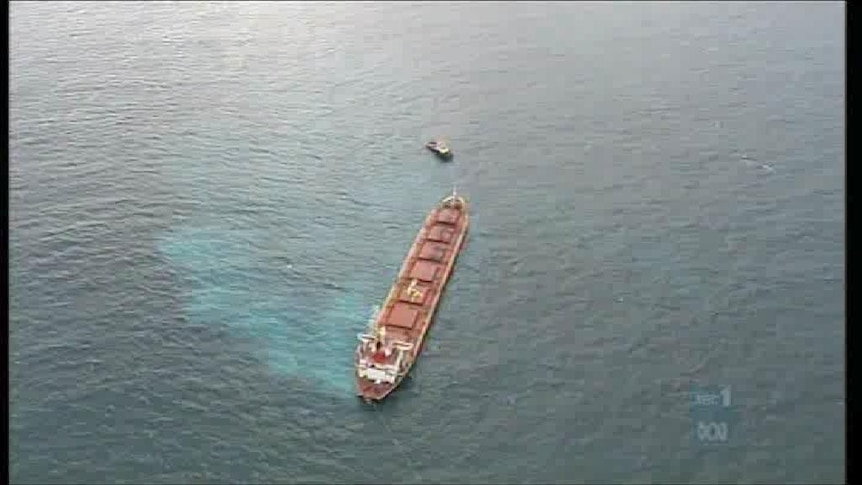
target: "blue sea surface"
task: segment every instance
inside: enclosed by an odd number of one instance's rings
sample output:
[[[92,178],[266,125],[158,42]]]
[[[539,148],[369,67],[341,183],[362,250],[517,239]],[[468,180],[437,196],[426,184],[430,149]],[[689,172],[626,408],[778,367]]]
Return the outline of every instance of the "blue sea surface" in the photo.
[[[845,481],[844,3],[390,2],[12,2],[10,6],[9,258],[10,262],[10,474],[12,483],[834,483]],[[454,186],[471,200],[471,231],[420,360],[407,383],[381,405],[366,406],[353,395],[352,356],[356,336],[387,292],[426,213]],[[692,417],[692,389],[730,387],[734,421],[724,443],[703,443]],[[439,135],[450,141],[456,159],[442,164],[421,146]]]

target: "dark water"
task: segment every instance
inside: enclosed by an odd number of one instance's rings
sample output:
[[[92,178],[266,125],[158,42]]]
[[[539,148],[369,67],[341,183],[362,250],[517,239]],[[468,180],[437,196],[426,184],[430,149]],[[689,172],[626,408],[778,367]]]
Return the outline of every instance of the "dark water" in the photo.
[[[10,6],[10,470],[14,483],[311,483],[836,482],[844,480],[844,11],[841,3],[475,3],[471,4],[101,3],[32,3]],[[384,295],[424,215],[455,183],[473,202],[473,229],[413,380],[376,410],[360,405],[352,395],[350,358],[356,334]],[[692,386],[732,386],[735,421],[727,441],[717,446],[695,440],[690,405]],[[453,165],[438,164],[420,145],[442,133],[457,152]]]

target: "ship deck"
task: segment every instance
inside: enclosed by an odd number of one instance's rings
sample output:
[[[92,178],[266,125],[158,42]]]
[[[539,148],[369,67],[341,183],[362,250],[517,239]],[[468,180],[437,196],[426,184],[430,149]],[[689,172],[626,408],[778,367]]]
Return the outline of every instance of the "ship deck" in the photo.
[[[426,331],[449,276],[467,228],[467,218],[466,209],[447,208],[436,209],[427,218],[408,255],[389,296],[385,302],[380,315],[380,324],[386,327],[386,335],[409,342],[420,340]]]
[[[387,339],[414,344],[408,366],[412,365],[421,350],[425,336],[431,324],[442,293],[451,274],[455,260],[463,244],[469,223],[466,202],[458,206],[437,206],[427,217],[415,240],[379,313],[376,324],[384,329]],[[360,395],[377,399],[385,396],[399,384],[377,384],[357,377],[357,387]]]

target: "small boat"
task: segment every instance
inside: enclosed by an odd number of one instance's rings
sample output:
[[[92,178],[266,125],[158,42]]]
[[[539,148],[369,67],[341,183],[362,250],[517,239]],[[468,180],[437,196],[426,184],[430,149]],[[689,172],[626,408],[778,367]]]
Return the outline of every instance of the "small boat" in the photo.
[[[449,147],[441,140],[433,140],[426,143],[425,147],[435,153],[439,157],[444,160],[448,160],[452,159],[453,155]]]

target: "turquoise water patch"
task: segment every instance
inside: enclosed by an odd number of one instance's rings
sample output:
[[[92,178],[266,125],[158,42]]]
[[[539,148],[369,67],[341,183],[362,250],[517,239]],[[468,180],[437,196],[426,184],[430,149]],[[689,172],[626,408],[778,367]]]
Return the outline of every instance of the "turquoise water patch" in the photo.
[[[279,251],[261,246],[267,239],[263,231],[253,230],[195,229],[187,228],[170,232],[160,243],[160,249],[180,272],[189,294],[185,307],[188,319],[196,323],[226,326],[239,337],[251,340],[272,371],[279,375],[298,379],[339,394],[352,395],[352,357],[356,333],[362,330],[373,305],[373,296],[349,283],[329,281],[304,268],[302,254],[286,254],[274,257]],[[286,248],[291,243],[285,239]]]

